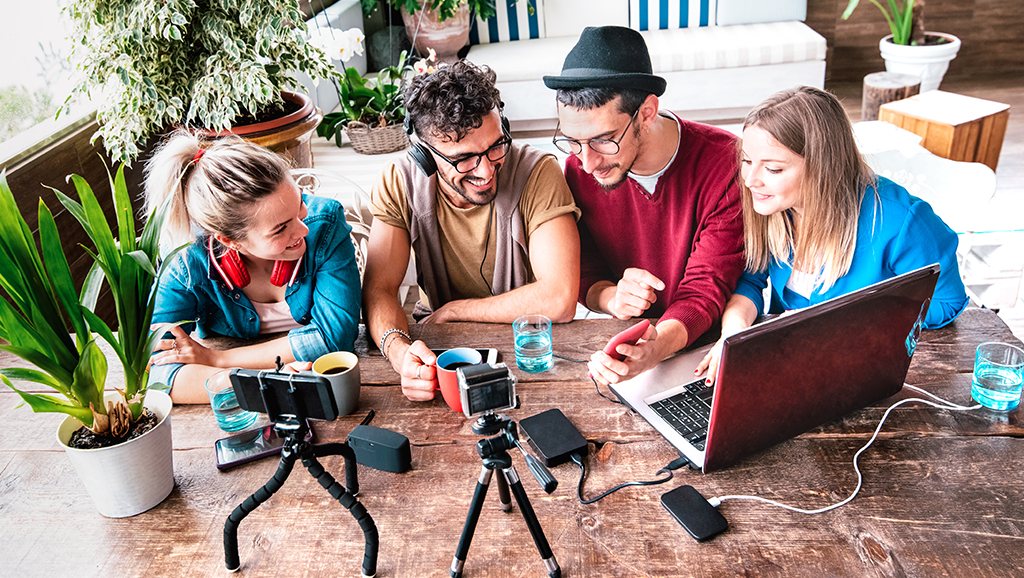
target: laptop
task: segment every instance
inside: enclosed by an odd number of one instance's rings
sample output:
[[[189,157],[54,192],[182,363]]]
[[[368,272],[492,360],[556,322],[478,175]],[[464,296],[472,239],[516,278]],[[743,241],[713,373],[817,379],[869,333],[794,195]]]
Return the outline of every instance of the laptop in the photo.
[[[796,312],[760,323],[725,339],[714,387],[706,387],[703,376],[696,380],[693,371],[712,345],[681,353],[633,379],[611,386],[611,390],[626,404],[641,415],[684,456],[706,473],[724,468],[748,456],[901,391],[939,273],[939,264],[933,264]]]

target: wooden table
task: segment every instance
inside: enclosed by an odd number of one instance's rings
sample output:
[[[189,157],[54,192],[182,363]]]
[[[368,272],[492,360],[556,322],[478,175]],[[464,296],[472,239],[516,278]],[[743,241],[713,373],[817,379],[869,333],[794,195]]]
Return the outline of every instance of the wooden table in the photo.
[[[754,502],[727,501],[720,508],[730,525],[728,532],[699,545],[661,508],[659,495],[682,484],[692,484],[706,496],[752,493],[810,509],[845,499],[856,484],[851,458],[869,437],[886,407],[907,391],[710,475],[682,469],[667,485],[625,489],[590,506],[576,500],[577,467],[570,463],[552,469],[561,484],[550,497],[538,488],[519,454],[512,457],[564,576],[1024,576],[1024,410],[1000,416],[982,411],[954,413],[917,404],[895,409],[876,444],[860,458],[865,487],[853,503],[821,515],[801,515]],[[212,443],[221,436],[208,406],[179,406],[172,411],[176,489],[153,510],[129,519],[104,519],[95,510],[53,437],[59,416],[31,414],[9,390],[0,391],[0,410],[6,418],[0,444],[0,525],[4,530],[0,570],[2,576],[217,576],[223,574],[222,528],[229,512],[274,473],[278,461],[270,458],[222,473],[215,468]],[[447,576],[481,465],[468,419],[447,409],[440,397],[430,403],[407,402],[387,364],[359,339],[364,389],[356,414],[314,427],[319,441],[342,441],[371,408],[377,412],[372,424],[400,432],[411,439],[413,470],[399,475],[360,467],[360,498],[380,529],[379,576]],[[364,538],[355,521],[299,466],[281,491],[242,522],[239,531],[241,576],[359,576]],[[677,454],[641,417],[598,396],[581,365],[557,359],[553,371],[535,376],[517,371],[522,408],[508,413],[516,420],[559,406],[591,443],[586,497],[624,481],[650,479]],[[907,380],[955,402],[968,403],[974,347],[985,340],[1017,341],[992,311],[971,308],[949,327],[924,333]],[[501,513],[492,487],[465,565],[465,577],[546,576],[545,571],[520,513]],[[505,360],[513,360],[511,327],[503,325],[450,324],[413,327],[413,333],[435,346],[497,346]],[[628,323],[616,321],[579,321],[554,327],[555,353],[582,360]],[[344,480],[342,458],[322,459],[329,471]]]

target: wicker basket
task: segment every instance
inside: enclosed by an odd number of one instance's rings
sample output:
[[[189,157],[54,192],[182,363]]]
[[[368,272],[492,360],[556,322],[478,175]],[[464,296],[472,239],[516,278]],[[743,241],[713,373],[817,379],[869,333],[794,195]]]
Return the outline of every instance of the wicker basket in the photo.
[[[346,133],[356,152],[368,155],[390,153],[410,147],[410,140],[401,123],[396,123],[381,127],[372,128],[361,122],[356,121],[349,123],[345,129]]]

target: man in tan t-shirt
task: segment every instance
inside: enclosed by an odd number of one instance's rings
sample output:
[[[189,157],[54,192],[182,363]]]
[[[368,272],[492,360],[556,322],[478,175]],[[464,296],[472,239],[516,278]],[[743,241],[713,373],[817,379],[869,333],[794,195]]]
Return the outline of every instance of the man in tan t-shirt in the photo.
[[[421,298],[413,315],[421,322],[475,321],[509,323],[524,313],[541,313],[560,323],[573,319],[579,280],[579,241],[575,220],[579,215],[557,159],[529,146],[513,143],[501,111],[500,95],[494,85],[494,73],[463,61],[414,79],[404,96],[409,125],[421,139],[406,156],[387,167],[372,192],[373,220],[362,292],[368,331],[402,379],[403,392],[410,400],[429,400],[434,398],[435,356],[423,341],[413,342],[407,333],[408,321],[396,294],[414,250]]]

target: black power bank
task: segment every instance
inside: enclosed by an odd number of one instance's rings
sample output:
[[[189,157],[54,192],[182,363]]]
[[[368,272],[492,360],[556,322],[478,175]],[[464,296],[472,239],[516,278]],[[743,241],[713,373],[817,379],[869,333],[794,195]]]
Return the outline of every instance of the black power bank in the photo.
[[[662,495],[661,502],[665,508],[686,530],[697,542],[705,542],[728,528],[728,523],[718,510],[713,506],[692,486],[683,485]]]
[[[521,420],[520,425],[522,430],[528,437],[529,444],[540,457],[545,466],[550,467],[556,466],[569,461],[571,455],[575,453],[582,457],[586,456],[589,450],[587,441],[578,430],[559,409],[555,408]]]
[[[403,473],[409,469],[411,465],[410,443],[407,437],[391,430],[367,425],[358,425],[348,436],[347,443],[354,452],[357,463],[380,470],[397,473]]]

